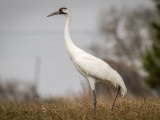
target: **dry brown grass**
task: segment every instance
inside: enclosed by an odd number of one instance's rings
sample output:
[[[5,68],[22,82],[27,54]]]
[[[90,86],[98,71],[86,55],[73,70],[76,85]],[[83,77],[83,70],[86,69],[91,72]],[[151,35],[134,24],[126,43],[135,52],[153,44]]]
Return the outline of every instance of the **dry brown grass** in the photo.
[[[119,99],[116,104],[114,111],[110,111],[110,103],[104,102],[103,100],[99,100],[97,106],[97,112],[95,116],[93,115],[93,111],[92,102],[90,101],[85,100],[84,102],[82,101],[77,102],[65,101],[61,100],[60,102],[52,101],[47,102],[45,101],[24,102],[15,102],[1,101],[0,104],[0,120],[94,120],[92,119],[101,120],[160,120],[160,99]]]

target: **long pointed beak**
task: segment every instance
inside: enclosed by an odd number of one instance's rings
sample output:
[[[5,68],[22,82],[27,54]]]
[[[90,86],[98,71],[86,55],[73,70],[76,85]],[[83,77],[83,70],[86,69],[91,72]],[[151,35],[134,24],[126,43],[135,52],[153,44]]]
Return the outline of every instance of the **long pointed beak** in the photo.
[[[47,16],[48,17],[56,15],[60,14],[59,13],[59,11],[57,11]]]

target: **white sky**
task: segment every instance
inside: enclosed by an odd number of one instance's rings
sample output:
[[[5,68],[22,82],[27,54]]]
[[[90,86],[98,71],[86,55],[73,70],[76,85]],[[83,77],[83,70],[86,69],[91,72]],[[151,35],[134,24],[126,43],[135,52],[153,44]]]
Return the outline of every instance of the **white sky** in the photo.
[[[63,34],[65,19],[63,16],[58,16],[49,18],[45,17],[52,12],[64,6],[71,10],[72,18],[71,29],[73,41],[81,48],[87,50],[87,46],[88,46],[92,43],[92,39],[98,30],[98,20],[99,15],[103,10],[107,10],[112,6],[120,7],[126,6],[129,8],[139,7],[144,4],[150,7],[151,3],[150,0],[86,0],[80,0],[82,1],[74,0],[11,0],[0,0],[0,78],[3,80],[10,79],[14,79],[25,80],[30,82],[34,82],[34,78],[35,58],[40,55],[42,61],[40,78],[40,82],[38,88],[39,92],[42,96],[55,95],[63,95],[69,91],[73,91],[77,92],[81,89],[80,82],[80,76],[70,61],[67,54],[64,41]]]

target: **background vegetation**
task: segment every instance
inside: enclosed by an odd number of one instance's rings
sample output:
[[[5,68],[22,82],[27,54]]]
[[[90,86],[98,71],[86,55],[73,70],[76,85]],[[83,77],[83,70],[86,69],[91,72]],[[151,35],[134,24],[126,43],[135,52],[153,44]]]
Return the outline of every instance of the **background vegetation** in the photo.
[[[150,27],[152,35],[152,45],[150,49],[150,50],[147,51],[145,56],[144,58],[143,65],[148,74],[145,78],[146,83],[152,88],[158,92],[158,93],[160,97],[160,24],[159,20],[160,16],[160,0],[154,0],[156,3],[157,12],[159,15],[158,19],[156,22],[155,20],[150,22]]]

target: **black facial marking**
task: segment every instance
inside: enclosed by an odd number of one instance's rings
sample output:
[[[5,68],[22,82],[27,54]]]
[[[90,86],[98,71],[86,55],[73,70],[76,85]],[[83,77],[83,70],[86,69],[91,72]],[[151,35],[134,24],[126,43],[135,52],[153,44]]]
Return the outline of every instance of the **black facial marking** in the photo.
[[[63,12],[64,8],[66,10],[68,9],[65,7],[63,7],[59,9],[59,14],[67,14]]]

